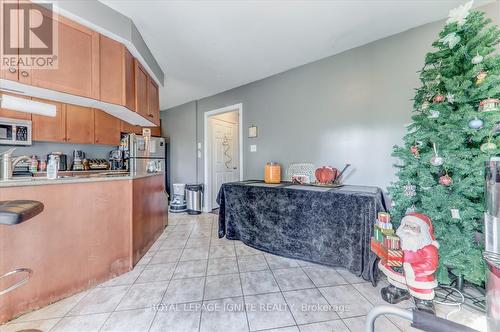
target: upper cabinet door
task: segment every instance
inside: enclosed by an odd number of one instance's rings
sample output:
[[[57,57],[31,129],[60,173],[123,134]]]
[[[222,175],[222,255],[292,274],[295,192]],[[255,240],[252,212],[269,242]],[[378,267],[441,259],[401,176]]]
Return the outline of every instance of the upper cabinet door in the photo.
[[[66,141],[66,113],[65,104],[57,102],[32,98],[33,100],[56,105],[56,117],[51,117],[33,114],[32,115],[32,139],[35,141],[49,141],[62,142]]]
[[[147,89],[148,85],[148,75],[146,71],[135,58],[134,60],[135,66],[135,111],[139,114],[145,118],[151,120],[151,117],[149,116],[148,97],[148,93]]]
[[[99,34],[83,26],[61,16],[54,14],[53,19],[57,25],[57,69],[34,69],[28,70],[20,69],[19,77],[19,81],[35,86],[95,99],[99,99]],[[40,9],[46,20],[51,20],[46,10]]]
[[[94,113],[93,109],[85,107],[70,104],[66,104],[66,141],[71,143],[88,144],[94,144]]]
[[[4,58],[4,51],[0,49],[0,78],[5,79],[17,81],[18,79],[18,53],[16,50],[16,54],[5,54]],[[9,37],[9,41],[11,45],[17,45],[19,36],[19,11],[17,16],[13,15],[10,16],[11,21]],[[4,9],[3,2],[4,1],[0,0],[0,20],[2,27],[2,35],[4,27],[3,28]],[[18,8],[20,6],[14,2],[9,2],[9,6],[14,6]],[[7,40],[5,40],[4,36],[0,36],[2,39],[2,47],[4,46],[3,43],[7,43]]]
[[[130,134],[133,133],[138,134],[142,134],[142,127],[140,126],[130,124],[125,121],[121,120],[121,132]]]
[[[124,106],[131,110],[135,110],[135,93],[134,70],[134,59],[130,53],[124,45],[103,35],[100,35],[99,57],[100,65],[100,100],[107,102]]]
[[[96,109],[94,111],[94,131],[95,143],[99,144],[116,145],[120,145],[120,128],[121,124],[119,119],[112,116],[100,110]]]
[[[148,116],[150,121],[151,121],[158,126],[160,125],[160,121],[159,98],[159,94],[158,87],[154,81],[149,77],[148,82]]]

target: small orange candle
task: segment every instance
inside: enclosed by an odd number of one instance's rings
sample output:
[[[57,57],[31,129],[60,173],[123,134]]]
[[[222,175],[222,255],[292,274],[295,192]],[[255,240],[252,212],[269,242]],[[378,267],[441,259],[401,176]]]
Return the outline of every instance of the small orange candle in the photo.
[[[281,182],[281,165],[275,162],[268,162],[265,167],[265,173],[264,182],[267,183],[272,183],[277,184]]]

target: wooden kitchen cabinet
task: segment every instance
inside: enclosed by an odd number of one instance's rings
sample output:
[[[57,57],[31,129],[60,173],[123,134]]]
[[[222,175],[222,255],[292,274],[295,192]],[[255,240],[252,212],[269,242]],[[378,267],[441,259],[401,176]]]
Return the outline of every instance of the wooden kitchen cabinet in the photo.
[[[3,108],[0,108],[0,117],[15,119],[27,120],[31,120],[31,113],[21,112],[11,110]],[[30,99],[32,98],[28,97],[1,92],[2,95],[6,94],[21,98]]]
[[[18,54],[6,54],[4,60],[3,55],[4,57],[3,50],[0,52],[0,78],[9,80],[18,81],[18,65],[17,67],[18,59]],[[13,15],[11,17],[10,36],[18,39],[19,29],[19,17]],[[4,18],[4,6],[0,5],[0,18]],[[0,0],[0,4],[4,3],[4,1]],[[14,2],[10,2],[13,6],[14,6]],[[3,63],[5,61],[9,62],[6,64]],[[2,35],[0,38],[5,38]],[[5,39],[4,42],[8,42]],[[18,7],[17,3],[15,6]]]
[[[112,116],[98,109],[94,109],[94,141],[96,144],[119,145],[120,143],[120,132],[121,124],[119,119]]]
[[[137,125],[133,125],[128,123],[127,122],[122,120],[121,123],[121,132],[124,133],[129,133],[127,134],[133,133],[138,134],[142,134],[142,127]]]
[[[135,105],[134,58],[124,45],[114,40],[100,34],[99,56],[100,66],[100,100],[107,102],[124,106],[131,110],[135,110]]]
[[[85,97],[99,99],[99,34],[92,30],[68,19],[54,13],[53,20],[57,21],[57,54],[57,68],[43,69],[20,69],[19,76],[19,82],[34,86],[58,91]],[[36,6],[44,16],[44,20],[51,20],[46,10],[34,4],[31,6]]]
[[[51,117],[34,114],[31,115],[32,121],[32,141],[49,141],[62,142],[66,141],[66,105],[58,102],[33,98],[34,101],[38,101],[46,103],[53,104],[56,106],[56,117]]]
[[[151,121],[151,116],[149,116],[148,95],[148,84],[149,76],[146,71],[138,61],[134,58],[134,62],[135,86],[135,111],[142,116],[147,119]]]
[[[143,127],[145,128],[149,128],[151,131],[151,135],[155,137],[160,137],[162,136],[161,127],[161,121],[160,119],[160,124],[159,126],[149,127]]]
[[[70,104],[66,104],[66,141],[71,143],[86,144],[94,144],[94,113],[93,109],[85,107]]]
[[[148,97],[148,116],[150,121],[151,121],[158,126],[160,125],[160,120],[159,99],[159,95],[158,86],[153,80],[151,77],[148,77],[148,87],[147,91]]]

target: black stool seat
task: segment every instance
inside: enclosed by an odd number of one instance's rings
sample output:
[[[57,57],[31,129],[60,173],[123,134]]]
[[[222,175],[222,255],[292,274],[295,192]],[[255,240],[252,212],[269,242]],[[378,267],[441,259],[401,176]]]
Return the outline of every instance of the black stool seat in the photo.
[[[14,225],[19,224],[30,219],[34,217],[43,211],[44,206],[41,202],[29,200],[13,200],[11,201],[0,201],[0,225]]]

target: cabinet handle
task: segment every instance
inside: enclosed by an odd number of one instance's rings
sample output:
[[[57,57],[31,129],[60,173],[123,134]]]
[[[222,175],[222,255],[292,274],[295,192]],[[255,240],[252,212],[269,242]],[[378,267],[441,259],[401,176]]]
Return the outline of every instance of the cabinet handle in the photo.
[[[21,74],[23,77],[28,77],[29,75],[30,74],[26,71],[22,71]]]
[[[12,67],[9,67],[8,71],[11,73],[16,73],[17,69],[16,71],[16,68]]]

